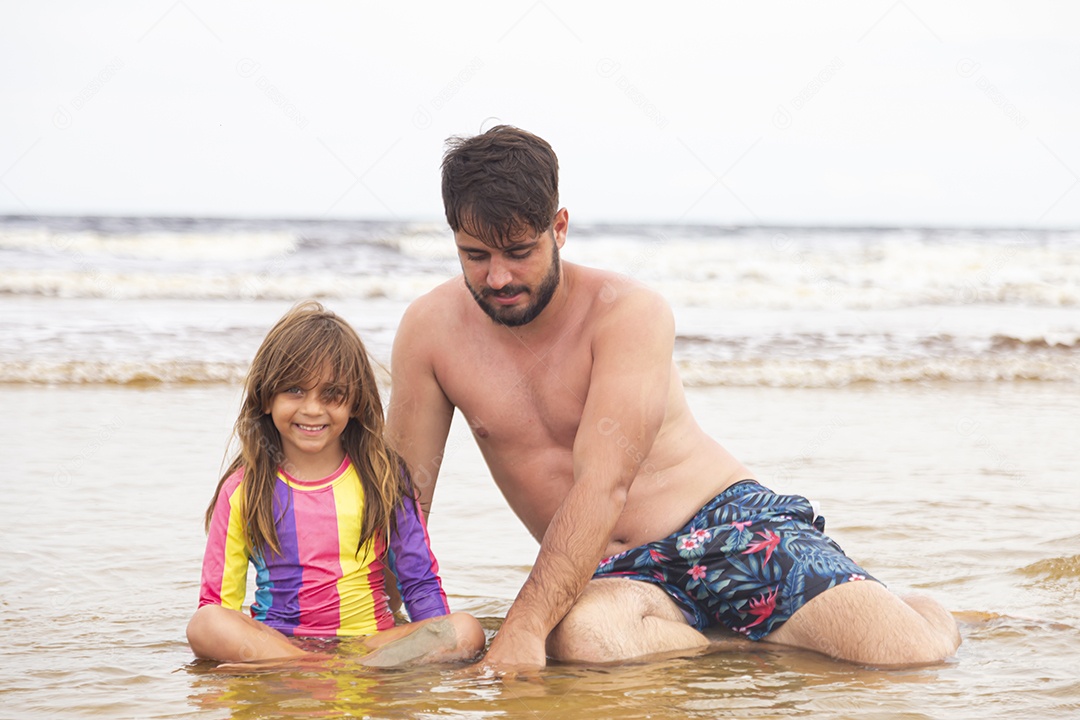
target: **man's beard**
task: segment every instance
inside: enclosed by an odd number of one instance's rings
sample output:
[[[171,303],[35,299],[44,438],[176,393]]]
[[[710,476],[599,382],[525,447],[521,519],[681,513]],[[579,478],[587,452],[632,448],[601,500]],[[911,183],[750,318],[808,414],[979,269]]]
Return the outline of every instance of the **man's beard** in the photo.
[[[531,289],[523,285],[508,285],[497,291],[487,288],[477,291],[469,282],[465,275],[465,283],[479,306],[495,323],[510,327],[522,326],[534,320],[546,307],[552,299],[560,281],[560,267],[558,246],[553,243],[552,261],[547,274],[542,280],[534,293]],[[487,298],[494,297],[510,297],[522,292],[528,293],[532,301],[522,308],[506,307],[491,303]]]

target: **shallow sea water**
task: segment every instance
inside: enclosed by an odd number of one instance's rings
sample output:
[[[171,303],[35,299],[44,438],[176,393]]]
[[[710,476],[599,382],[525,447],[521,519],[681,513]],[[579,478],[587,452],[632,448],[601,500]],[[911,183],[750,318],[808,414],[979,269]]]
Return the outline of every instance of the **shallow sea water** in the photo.
[[[0,386],[0,450],[4,458],[4,514],[0,526],[0,717],[215,718],[358,717],[387,718],[687,718],[746,717],[907,718],[1076,717],[1080,712],[1080,501],[1075,440],[1080,434],[1080,386],[1072,382],[862,385],[833,389],[692,387],[687,394],[699,421],[776,490],[803,493],[818,503],[832,537],[895,591],[930,593],[956,614],[965,641],[956,657],[941,666],[898,671],[856,667],[807,653],[760,645],[751,651],[605,667],[557,666],[512,682],[479,677],[458,666],[375,672],[357,667],[346,643],[323,665],[241,676],[223,676],[192,660],[182,630],[196,603],[203,538],[201,516],[216,482],[240,393],[233,385],[143,386]],[[535,556],[536,546],[504,504],[461,422],[454,424],[430,526],[451,606],[475,614],[494,632]]]

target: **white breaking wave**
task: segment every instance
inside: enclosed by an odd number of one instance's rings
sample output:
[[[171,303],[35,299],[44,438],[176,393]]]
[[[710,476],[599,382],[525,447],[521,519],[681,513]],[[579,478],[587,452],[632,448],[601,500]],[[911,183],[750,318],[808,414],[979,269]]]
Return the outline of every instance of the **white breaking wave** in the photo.
[[[1080,235],[1065,233],[1040,242],[1022,232],[985,237],[963,233],[927,240],[914,231],[845,232],[749,230],[711,236],[667,229],[650,235],[588,234],[568,240],[562,254],[566,260],[609,269],[656,289],[676,307],[796,309],[863,309],[909,307],[917,305],[1020,304],[1048,307],[1080,307]],[[270,299],[304,296],[408,299],[459,273],[452,236],[439,226],[418,224],[367,233],[356,240],[347,234],[324,241],[296,230],[152,232],[113,236],[90,230],[62,233],[40,228],[0,228],[0,251],[9,250],[10,261],[0,272],[0,293],[63,297]]]
[[[1075,357],[1002,357],[984,356],[961,358],[916,358],[898,359],[870,357],[823,360],[805,360],[795,359],[775,360],[761,359],[722,362],[694,361],[677,362],[684,384],[693,387],[724,386],[753,386],[813,388],[840,387],[863,382],[884,384],[943,381],[959,382],[1036,381],[1080,383],[1080,361]]]
[[[0,363],[0,382],[18,384],[115,384],[132,385],[146,383],[240,383],[247,370],[246,364],[186,361],[134,362],[72,361],[63,362],[37,361]]]
[[[1024,236],[1007,241],[978,238],[931,242],[909,237],[888,237],[870,242],[858,237],[799,237],[780,233],[774,237],[621,239],[599,238],[573,246],[568,242],[564,257],[595,266],[613,268],[626,276],[657,288],[675,305],[738,307],[886,308],[921,304],[1026,303],[1051,306],[1080,306],[1080,243],[1065,239],[1054,244],[1039,244]]]
[[[19,384],[94,385],[101,384],[133,385],[156,384],[208,384],[217,383],[238,384],[242,382],[249,367],[247,363],[179,360],[151,361],[82,361],[72,360],[63,362],[47,361],[26,361],[0,362],[0,383]],[[388,372],[380,363],[373,364],[377,382],[385,388],[389,382]]]
[[[565,260],[623,273],[611,282],[641,282],[662,294],[672,306],[678,331],[675,358],[688,385],[831,387],[863,382],[1018,381],[1080,382],[1080,231],[864,230],[575,226],[561,254]],[[360,222],[125,218],[9,218],[0,228],[0,383],[237,383],[265,331],[296,299],[319,298],[352,322],[381,361],[388,358],[397,323],[409,302],[460,273],[452,236],[442,224]]]
[[[0,294],[74,298],[152,299],[157,298],[239,300],[309,297],[332,298],[385,298],[407,302],[452,278],[453,274],[388,272],[377,276],[328,271],[298,274],[275,272],[218,274],[200,273],[171,273],[105,270],[90,266],[81,270],[0,270]],[[1080,273],[1076,279],[1058,284],[1044,282],[971,285],[961,278],[959,282],[932,284],[859,284],[790,280],[778,284],[777,279],[746,275],[730,280],[662,279],[644,282],[662,294],[673,306],[725,309],[768,309],[863,310],[909,307],[919,305],[1018,304],[1048,307],[1080,307]]]
[[[941,381],[960,382],[1038,381],[1080,383],[1080,357],[1074,355],[992,355],[952,358],[904,358],[861,357],[824,360],[797,358],[728,360],[724,361],[676,359],[683,381],[689,387],[748,386],[814,388],[840,387],[863,382],[886,384]],[[119,384],[123,385],[205,383],[240,384],[247,370],[247,363],[176,360],[160,361],[73,361],[18,361],[0,362],[0,383],[29,384]],[[387,370],[379,365],[380,385],[388,383]]]
[[[304,297],[321,298],[386,298],[408,302],[446,280],[444,276],[414,275],[353,276],[328,271],[301,275],[286,275],[273,272],[220,275],[208,274],[174,274],[139,272],[123,272],[89,269],[80,271],[60,271],[28,270],[0,272],[0,294],[71,298],[147,299],[182,299],[245,300],[258,299],[287,300]]]
[[[274,231],[213,233],[209,232],[142,232],[134,234],[105,234],[88,230],[60,232],[42,228],[10,228],[0,231],[0,249],[15,249],[66,256],[78,262],[95,262],[99,259],[147,259],[171,261],[220,261],[269,260],[286,257],[295,252],[299,241],[295,233]]]

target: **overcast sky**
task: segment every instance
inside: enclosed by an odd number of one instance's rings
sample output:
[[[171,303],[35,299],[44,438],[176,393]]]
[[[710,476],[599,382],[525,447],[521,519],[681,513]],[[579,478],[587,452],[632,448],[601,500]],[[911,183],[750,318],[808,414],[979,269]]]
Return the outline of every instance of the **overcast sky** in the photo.
[[[820,3],[674,3],[511,1],[497,3],[243,2],[160,0],[101,2],[0,2],[0,214],[131,214],[439,220],[441,216],[438,168],[446,136],[477,132],[501,121],[545,136],[561,158],[563,202],[575,220],[745,224],[948,225],[1049,227],[1080,226],[1080,4],[1072,2],[949,2],[873,0]]]

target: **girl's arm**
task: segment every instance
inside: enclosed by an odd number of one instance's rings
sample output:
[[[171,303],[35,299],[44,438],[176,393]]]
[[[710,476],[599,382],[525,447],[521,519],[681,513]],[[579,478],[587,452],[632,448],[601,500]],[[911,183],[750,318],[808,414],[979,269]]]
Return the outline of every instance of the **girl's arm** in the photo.
[[[248,553],[242,530],[242,521],[239,506],[241,495],[238,490],[243,470],[238,470],[222,487],[217,499],[209,530],[203,562],[199,605],[216,604],[234,610],[241,610],[245,596],[247,580]]]
[[[412,622],[424,619],[449,614],[450,610],[438,573],[438,563],[431,549],[428,535],[417,500],[407,493],[396,513],[397,528],[390,538],[389,562],[397,577],[405,607]]]

